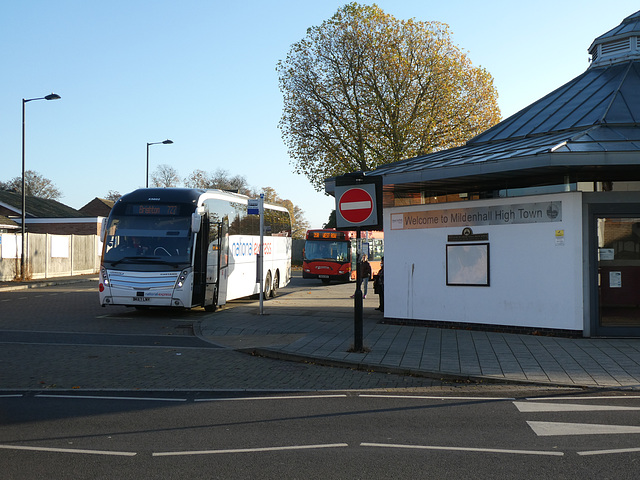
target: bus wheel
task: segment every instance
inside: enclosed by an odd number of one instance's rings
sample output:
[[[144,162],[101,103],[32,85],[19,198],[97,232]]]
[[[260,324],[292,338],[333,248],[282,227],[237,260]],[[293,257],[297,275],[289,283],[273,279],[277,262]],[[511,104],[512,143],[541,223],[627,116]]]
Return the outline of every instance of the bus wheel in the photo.
[[[272,281],[271,274],[270,270],[267,274],[264,286],[264,297],[265,299],[271,297],[273,289],[272,288]]]
[[[272,285],[271,296],[272,298],[277,296],[277,292],[279,284],[279,273],[277,272],[276,271],[274,281]]]

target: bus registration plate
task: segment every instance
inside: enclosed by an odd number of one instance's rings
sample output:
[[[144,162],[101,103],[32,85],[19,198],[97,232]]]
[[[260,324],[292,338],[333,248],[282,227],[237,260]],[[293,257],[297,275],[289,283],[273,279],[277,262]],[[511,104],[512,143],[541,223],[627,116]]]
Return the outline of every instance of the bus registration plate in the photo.
[[[318,275],[318,278],[325,279],[329,278],[329,275]]]
[[[147,302],[151,299],[144,297],[132,297],[133,302],[134,301],[143,302]]]

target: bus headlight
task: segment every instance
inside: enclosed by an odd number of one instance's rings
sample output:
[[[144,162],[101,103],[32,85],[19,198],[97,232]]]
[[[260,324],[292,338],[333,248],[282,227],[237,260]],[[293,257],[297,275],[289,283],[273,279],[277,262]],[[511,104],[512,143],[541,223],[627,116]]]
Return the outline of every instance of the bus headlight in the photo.
[[[106,286],[110,285],[109,284],[109,280],[106,269],[104,268],[105,267],[101,268],[101,276],[103,281],[102,283]]]
[[[189,273],[189,271],[187,270],[183,270],[185,271],[182,271],[178,278],[176,285],[176,288],[182,288],[187,277]]]

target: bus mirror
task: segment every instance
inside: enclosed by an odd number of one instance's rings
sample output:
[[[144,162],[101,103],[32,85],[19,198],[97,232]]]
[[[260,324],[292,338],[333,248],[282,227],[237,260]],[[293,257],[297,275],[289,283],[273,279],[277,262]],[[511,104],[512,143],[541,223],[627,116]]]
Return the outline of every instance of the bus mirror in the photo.
[[[193,213],[192,216],[191,228],[193,233],[197,233],[200,231],[201,221],[201,217],[202,216],[197,213]]]
[[[107,218],[105,217],[103,217],[101,222],[100,233],[100,239],[102,243],[104,243],[106,234],[106,226]]]

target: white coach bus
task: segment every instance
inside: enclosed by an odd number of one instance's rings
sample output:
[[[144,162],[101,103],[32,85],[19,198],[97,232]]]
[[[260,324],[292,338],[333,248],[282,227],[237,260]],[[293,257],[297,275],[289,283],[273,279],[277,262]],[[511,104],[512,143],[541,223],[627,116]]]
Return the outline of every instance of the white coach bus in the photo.
[[[202,306],[208,311],[213,311],[227,301],[260,293],[257,275],[257,259],[260,248],[259,215],[247,215],[248,197],[219,190],[210,190],[175,188],[138,189],[122,197],[117,201],[103,227],[101,237],[104,244],[100,272],[99,295],[101,305],[119,305],[139,307],[178,307],[187,308]],[[291,220],[286,207],[264,204],[263,267],[264,298],[275,296],[277,289],[288,284],[291,276]]]

